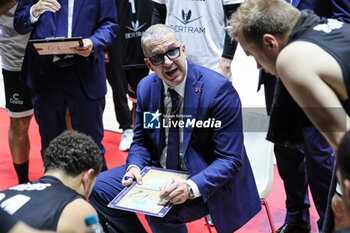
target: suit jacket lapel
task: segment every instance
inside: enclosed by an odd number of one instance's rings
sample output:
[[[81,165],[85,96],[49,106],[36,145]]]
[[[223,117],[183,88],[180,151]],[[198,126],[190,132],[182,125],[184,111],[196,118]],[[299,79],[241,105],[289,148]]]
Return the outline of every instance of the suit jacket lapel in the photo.
[[[163,91],[164,93],[163,88],[162,82],[159,77],[155,77],[155,81],[152,84],[151,100],[152,106],[151,104],[151,109],[148,109],[148,111],[155,111],[159,110],[160,113],[163,113]],[[157,144],[158,144],[160,153],[164,149],[165,145],[165,132],[162,124],[163,120],[162,119],[163,117],[161,116],[161,126],[159,130],[155,130],[155,134],[156,140],[159,140]]]
[[[57,36],[55,34],[56,32],[52,30],[51,29],[56,28],[56,18],[55,13],[47,11],[47,12],[43,13],[45,14],[41,16],[42,19],[40,20],[45,20],[45,22],[47,25],[46,27],[50,28],[50,30],[49,30],[47,35],[45,36],[49,37],[53,37]]]
[[[46,14],[50,15],[50,17],[52,18],[53,26],[54,24],[56,28],[56,14],[52,12],[46,12]]]
[[[73,16],[72,27],[72,32],[73,34],[74,30],[77,20],[79,14],[83,3],[83,0],[74,0]]]
[[[193,119],[197,119],[198,107],[200,98],[202,94],[202,90],[203,82],[199,81],[201,77],[192,69],[193,63],[192,65],[189,61],[188,64],[188,69],[185,89],[184,106],[183,114],[186,116],[190,116],[189,118]],[[183,134],[183,153],[185,156],[189,143],[193,130],[193,128],[189,127],[190,128],[185,128]],[[186,122],[187,117],[184,117],[184,121]]]
[[[152,102],[152,109],[148,109],[151,111],[155,111],[159,109],[160,113],[161,112],[163,108],[162,104],[163,88],[162,82],[159,77],[155,77],[155,79],[153,83],[152,84],[151,100]]]

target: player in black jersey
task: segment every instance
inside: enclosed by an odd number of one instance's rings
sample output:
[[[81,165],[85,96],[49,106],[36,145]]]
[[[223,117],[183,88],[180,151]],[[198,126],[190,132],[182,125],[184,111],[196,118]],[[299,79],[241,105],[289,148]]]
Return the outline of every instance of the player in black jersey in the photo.
[[[12,216],[8,213],[2,209],[0,207],[0,233],[53,233],[53,231],[43,231],[34,229],[21,221],[20,221]]]
[[[140,39],[143,33],[151,24],[153,8],[153,4],[151,0],[115,0],[116,4],[119,29],[117,37],[106,51],[106,69],[108,81],[112,88],[114,106],[117,120],[123,132],[121,141],[118,148],[123,152],[129,149],[132,141],[133,133],[133,118],[127,102],[126,92],[134,104],[133,108],[136,109],[136,89],[139,82],[142,78],[148,75],[149,70],[143,60],[144,56],[142,52]]]
[[[346,130],[344,123],[347,117],[346,112],[350,115],[350,108],[345,102],[349,99],[350,93],[349,77],[350,73],[350,66],[348,61],[350,52],[350,25],[336,20],[323,19],[307,11],[300,11],[281,0],[265,0],[257,2],[249,0],[231,19],[231,34],[241,45],[247,54],[255,57],[258,67],[268,72],[279,76],[293,97],[306,113],[309,118],[319,129],[323,133],[335,150]],[[274,4],[282,9],[272,9],[269,4]],[[255,18],[250,21],[253,25],[246,23],[247,18]],[[266,20],[277,21],[274,25]],[[336,107],[340,112],[331,111]],[[262,8],[260,12],[257,5]],[[248,5],[253,9],[247,9]]]
[[[90,194],[93,185],[97,176],[100,172],[102,167],[102,159],[99,148],[91,137],[85,135],[74,131],[66,131],[51,142],[44,155],[44,176],[35,182],[18,185],[1,192],[0,193],[0,207],[18,219],[35,228],[45,230],[56,230],[59,232],[86,232],[86,228],[84,218],[97,212],[94,209],[86,200]]]
[[[350,53],[350,25],[333,19],[320,18],[311,11],[300,11],[283,0],[246,0],[230,20],[229,34],[239,42],[246,54],[255,58],[258,68],[280,77],[287,90],[313,123],[326,138],[336,152],[340,141],[346,131],[350,130],[350,125],[345,123],[349,120],[350,112],[350,65],[349,61]],[[347,214],[340,198],[335,195],[332,206],[335,217],[335,230],[339,230],[350,226],[350,218]]]

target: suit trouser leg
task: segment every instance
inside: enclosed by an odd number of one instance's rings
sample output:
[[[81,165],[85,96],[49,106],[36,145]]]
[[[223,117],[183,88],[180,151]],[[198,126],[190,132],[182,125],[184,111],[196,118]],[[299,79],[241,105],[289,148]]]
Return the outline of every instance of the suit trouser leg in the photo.
[[[114,209],[107,207],[110,202],[124,187],[121,182],[126,170],[126,165],[102,172],[97,178],[91,194],[89,198],[90,202],[97,211],[102,222],[102,223],[106,223],[105,228],[112,229],[112,232],[135,233],[147,233],[135,213]],[[145,216],[151,228],[153,233],[183,233],[187,232],[186,222],[194,221],[203,217],[209,213],[207,206],[204,203],[201,198],[198,198],[193,200],[189,200],[183,204],[173,206],[166,216],[162,218],[149,216]]]
[[[155,217],[151,216],[146,216],[148,223],[152,230],[152,233],[188,233],[186,223],[199,219],[209,214],[209,211],[206,204],[203,202],[202,198],[197,198],[193,200],[188,200],[184,203],[179,205],[174,205],[168,213],[162,218]]]
[[[102,144],[102,142],[104,135],[103,118],[103,114],[105,106],[105,97],[100,98],[96,99],[92,99],[88,98],[83,89],[79,79],[75,79],[75,83],[72,85],[66,85],[64,90],[67,103],[71,120],[72,127],[73,129],[86,134],[92,137],[99,147],[102,155],[103,155],[103,165],[102,170],[107,170],[106,160],[104,159],[105,149]],[[82,88],[71,88],[74,86],[79,86]]]
[[[50,80],[45,89],[39,92],[33,91],[32,102],[33,102],[35,118],[39,126],[42,144],[42,154],[49,144],[51,140],[56,137],[66,129],[66,117],[67,109],[69,108],[73,129],[91,136],[100,148],[102,155],[104,155],[105,150],[101,142],[104,134],[102,118],[102,114],[104,109],[105,103],[104,97],[97,100],[92,100],[86,95],[80,82],[79,75],[75,66],[70,67],[55,69],[52,73]],[[103,156],[103,168],[106,169],[106,164]]]
[[[306,170],[304,157],[304,152],[303,148],[287,147],[275,144],[274,149],[277,163],[277,167],[284,184],[286,196],[286,205],[287,211],[285,219],[285,223],[298,225],[309,224],[310,220],[309,211],[310,206],[307,189],[308,187]]]
[[[124,211],[119,210],[107,207],[107,206],[113,199],[124,187],[121,182],[126,170],[126,165],[109,170],[101,173],[97,178],[91,194],[89,198],[90,202],[98,213],[99,217],[105,225],[104,227],[109,229],[113,232],[124,233],[147,233],[135,213]]]
[[[332,199],[334,194],[335,196],[335,191],[337,183],[336,168],[336,161],[335,163],[332,175],[331,182],[328,194],[327,203],[327,208],[324,216],[324,220],[322,228],[322,233],[329,233],[333,232],[334,228],[334,223],[335,225],[334,218],[334,213],[332,209]]]
[[[279,172],[284,182],[287,196],[287,202],[286,200],[287,210],[286,223],[293,224],[305,224],[309,222],[308,211],[306,212],[306,208],[309,204],[309,202],[302,202],[303,192],[301,187],[305,187],[305,195],[307,198],[307,185],[310,185],[310,188],[317,211],[320,217],[317,224],[320,230],[323,222],[326,209],[327,197],[333,168],[334,158],[334,154],[331,148],[327,142],[314,126],[304,129],[305,141],[303,148],[288,148],[289,152],[284,151],[285,156],[284,157],[280,149],[277,150],[276,156]],[[300,167],[296,167],[298,163]],[[292,169],[296,169],[293,173]],[[306,176],[306,180],[302,178]],[[304,159],[301,160],[302,155]],[[306,184],[306,186],[301,186]]]
[[[44,89],[40,90],[41,91],[32,90],[32,102],[34,109],[34,115],[39,127],[39,130],[41,138],[41,154],[43,155],[45,150],[48,146],[50,141],[56,137],[65,130],[67,129],[65,120],[66,116],[67,109],[66,104],[64,98],[64,92],[63,88],[64,84],[58,78],[54,78],[53,75],[50,77],[45,77],[51,81],[47,83]]]
[[[321,229],[323,223],[326,210],[327,206],[327,198],[331,180],[335,159],[335,155],[331,147],[325,139],[316,128],[312,126],[307,128],[304,130],[305,140],[305,146],[306,166],[308,174],[308,180],[311,192],[315,206],[319,216],[318,224],[318,228]]]

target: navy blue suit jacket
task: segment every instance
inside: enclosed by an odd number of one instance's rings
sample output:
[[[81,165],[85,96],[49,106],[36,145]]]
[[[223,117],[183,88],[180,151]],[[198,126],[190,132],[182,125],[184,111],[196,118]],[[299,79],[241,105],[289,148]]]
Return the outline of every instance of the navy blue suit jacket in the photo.
[[[115,38],[118,27],[116,20],[116,10],[114,0],[74,0],[72,32],[73,37],[79,36],[91,39],[93,46],[94,52],[88,57],[77,56],[78,61],[77,66],[81,82],[85,92],[90,99],[97,99],[103,97],[106,92],[106,82],[105,67],[103,49]],[[22,34],[31,32],[31,39],[39,39],[56,36],[56,23],[54,13],[48,11],[42,14],[37,22],[33,24],[30,23],[30,9],[38,0],[20,0],[17,7],[14,19],[14,26],[17,31]],[[28,44],[26,51],[22,69],[22,74],[21,78],[26,81],[29,87],[37,91],[39,91],[44,88],[50,74],[53,57],[49,55],[40,56],[37,52],[32,44]]]
[[[191,119],[203,120],[214,118],[222,122],[221,127],[216,129],[185,128],[183,138],[183,156],[191,179],[197,184],[203,199],[207,204],[218,232],[233,232],[244,224],[256,214],[261,208],[254,177],[248,160],[243,142],[241,107],[240,99],[236,91],[228,80],[216,72],[194,64],[188,61],[188,67],[184,100],[184,110],[183,114]],[[163,85],[161,80],[154,72],[140,81],[137,90],[137,111],[135,133],[132,145],[127,160],[127,165],[135,164],[141,169],[145,166],[150,165],[159,166],[159,160],[165,144],[162,135],[162,129],[143,129],[143,112],[162,110],[162,96]]]

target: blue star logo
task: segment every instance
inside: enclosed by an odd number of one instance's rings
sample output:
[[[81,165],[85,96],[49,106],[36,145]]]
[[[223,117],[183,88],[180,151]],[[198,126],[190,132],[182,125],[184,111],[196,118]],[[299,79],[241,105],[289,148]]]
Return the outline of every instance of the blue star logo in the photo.
[[[158,109],[157,111],[144,112],[143,117],[144,115],[143,122],[144,129],[159,129],[161,124],[160,123],[160,116],[163,114],[161,114]]]

